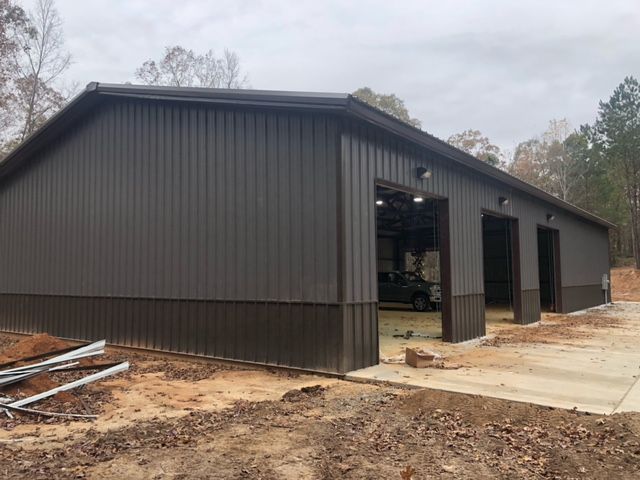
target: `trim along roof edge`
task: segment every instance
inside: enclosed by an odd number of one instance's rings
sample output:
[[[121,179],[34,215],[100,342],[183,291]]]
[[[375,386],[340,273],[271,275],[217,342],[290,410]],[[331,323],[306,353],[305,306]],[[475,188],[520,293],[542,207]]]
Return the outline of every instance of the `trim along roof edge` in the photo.
[[[107,84],[92,82],[76,97],[6,156],[0,165],[0,178],[4,177],[31,153],[51,139],[70,122],[97,102],[100,96],[107,95],[165,100],[189,101],[235,105],[288,108],[303,108],[345,112],[356,118],[368,122],[402,137],[411,142],[427,148],[482,174],[552,205],[607,228],[617,228],[614,224],[548,193],[476,158],[436,137],[409,125],[371,106],[349,94],[251,90],[219,89],[147,86],[123,84]]]

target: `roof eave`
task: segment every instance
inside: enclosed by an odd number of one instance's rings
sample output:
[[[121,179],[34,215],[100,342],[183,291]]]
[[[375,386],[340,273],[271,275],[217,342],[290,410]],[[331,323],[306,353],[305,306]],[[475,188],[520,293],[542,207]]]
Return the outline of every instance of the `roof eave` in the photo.
[[[354,116],[392,132],[410,141],[425,147],[457,162],[471,169],[539,199],[607,228],[616,229],[616,225],[583,209],[552,195],[489,164],[419,129],[414,127],[370,106],[357,98],[351,96],[346,109]]]
[[[54,130],[60,130],[66,124],[65,119],[69,119],[71,113],[81,110],[87,110],[92,104],[86,103],[87,97],[93,96],[95,91],[97,84],[93,82],[88,84],[86,88],[76,96],[60,110],[46,121],[43,125],[30,135],[12,150],[0,163],[0,177],[4,176],[14,169],[21,158],[28,156],[32,151],[36,149],[51,136],[55,133]]]
[[[20,161],[64,129],[66,125],[97,102],[101,96],[119,96],[171,101],[192,101],[200,103],[212,103],[244,106],[290,108],[309,110],[320,110],[344,113],[378,126],[412,142],[425,147],[495,180],[607,228],[616,228],[615,224],[583,210],[478,159],[419,129],[413,127],[367,104],[348,94],[292,92],[165,87],[107,84],[92,82],[66,106],[53,116],[40,128],[7,155],[0,165],[0,177],[7,175],[18,165]]]

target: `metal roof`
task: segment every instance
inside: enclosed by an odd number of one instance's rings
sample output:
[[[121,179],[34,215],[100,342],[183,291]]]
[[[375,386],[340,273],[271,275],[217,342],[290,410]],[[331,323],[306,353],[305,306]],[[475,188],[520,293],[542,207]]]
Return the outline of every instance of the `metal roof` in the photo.
[[[4,177],[28,158],[30,154],[56,137],[71,122],[90,109],[106,96],[114,96],[173,101],[276,108],[331,111],[348,115],[378,126],[418,145],[425,147],[490,178],[607,228],[615,228],[614,224],[548,193],[476,158],[421,130],[413,127],[365,103],[350,94],[338,93],[321,93],[235,89],[218,89],[147,86],[124,84],[109,84],[92,82],[74,99],[11,152],[0,165],[0,178]]]

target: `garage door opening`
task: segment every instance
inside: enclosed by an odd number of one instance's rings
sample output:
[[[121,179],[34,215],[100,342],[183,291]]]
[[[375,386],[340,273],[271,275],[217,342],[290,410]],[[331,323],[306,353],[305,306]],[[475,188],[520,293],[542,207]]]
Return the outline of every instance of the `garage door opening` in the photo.
[[[538,227],[537,232],[538,254],[538,262],[540,301],[541,311],[546,312],[560,312],[559,305],[560,301],[559,288],[560,284],[558,263],[559,259],[556,248],[558,231],[546,228]]]
[[[516,269],[514,263],[514,230],[515,222],[511,219],[483,213],[482,218],[484,281],[485,303],[485,320],[487,324],[511,323],[515,321],[516,299],[514,294],[515,276]]]
[[[439,209],[439,200],[405,192],[382,186],[376,186],[376,216],[378,303],[378,326],[381,359],[403,354],[407,346],[418,346],[429,340],[442,340],[442,308]]]

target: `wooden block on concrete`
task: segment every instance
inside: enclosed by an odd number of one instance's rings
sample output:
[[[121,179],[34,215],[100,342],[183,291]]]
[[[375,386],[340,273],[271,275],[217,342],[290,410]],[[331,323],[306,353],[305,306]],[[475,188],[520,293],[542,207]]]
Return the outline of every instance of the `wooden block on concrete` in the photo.
[[[415,368],[425,368],[432,365],[433,361],[437,358],[437,354],[431,352],[427,352],[407,347],[405,354],[405,363]]]

